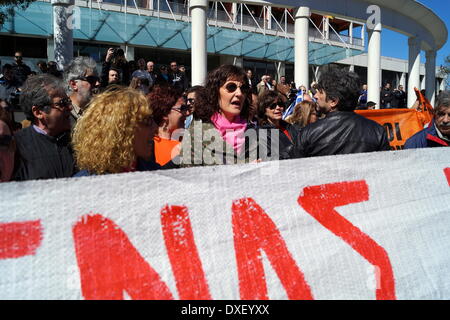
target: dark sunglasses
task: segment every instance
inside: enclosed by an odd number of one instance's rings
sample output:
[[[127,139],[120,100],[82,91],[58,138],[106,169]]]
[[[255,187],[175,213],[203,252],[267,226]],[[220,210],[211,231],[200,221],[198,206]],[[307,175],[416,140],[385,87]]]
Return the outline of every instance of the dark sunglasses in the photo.
[[[13,139],[13,136],[9,135],[0,135],[0,148],[2,149],[6,149],[10,147],[12,143]]]
[[[188,101],[191,105],[192,104],[196,101],[195,100],[194,98],[189,98],[185,99],[187,103]]]
[[[241,92],[246,93],[249,89],[250,88],[248,84],[245,84],[245,83],[240,86],[239,86],[235,83],[231,83],[233,82],[226,84],[225,88],[229,93],[233,93],[238,89],[236,88],[240,88]]]
[[[97,82],[100,82],[100,78],[96,76],[86,76],[88,77],[82,76],[84,77],[79,77],[75,80],[79,80],[86,81],[92,86],[96,86]]]
[[[274,103],[268,107],[271,111],[272,110],[276,109],[277,106],[279,106],[283,108],[286,106],[284,104],[280,102],[275,102],[277,103]]]
[[[193,109],[191,108],[193,107],[186,105],[182,105],[179,107],[177,107],[171,108],[181,113],[185,113]]]
[[[22,56],[15,56],[16,59],[22,59]]]

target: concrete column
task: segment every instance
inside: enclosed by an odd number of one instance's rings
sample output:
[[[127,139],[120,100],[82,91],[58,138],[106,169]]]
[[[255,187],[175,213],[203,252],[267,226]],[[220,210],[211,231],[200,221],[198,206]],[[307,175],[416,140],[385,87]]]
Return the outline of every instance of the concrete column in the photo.
[[[349,30],[350,44],[353,44],[353,27],[354,25],[352,21],[350,24]]]
[[[330,18],[328,17],[326,17],[324,27],[324,31],[325,39],[329,39],[330,29]]]
[[[191,56],[192,78],[192,86],[199,85],[203,85],[207,74],[207,49],[206,45],[207,27],[206,13],[208,6],[208,0],[190,0],[190,10],[192,19],[191,44]]]
[[[418,38],[409,38],[408,42],[409,48],[409,53],[408,76],[408,92],[407,107],[410,108],[412,107],[416,100],[416,96],[414,88],[420,88],[420,59],[421,43]]]
[[[432,50],[426,52],[426,77],[425,75],[426,81],[426,95],[431,104],[434,105],[436,93],[436,51]]]
[[[281,61],[279,62],[275,62],[277,73],[277,82],[279,82],[281,76],[285,76],[285,62],[281,62]]]
[[[308,58],[309,50],[309,20],[311,13],[310,8],[306,7],[300,7],[296,10],[295,17],[295,38],[294,42],[295,50],[295,56],[294,75],[296,86],[304,85],[307,88],[309,88],[309,62]]]
[[[352,72],[354,72],[355,68],[355,66],[354,65],[350,65],[349,67],[349,71]]]
[[[368,53],[368,68],[367,73],[368,97],[368,101],[372,101],[376,103],[378,109],[380,106],[380,98],[381,76],[381,36],[382,26],[379,22],[374,28],[370,30],[368,29],[369,34]]]
[[[51,0],[53,8],[53,26],[54,48],[54,60],[58,65],[61,70],[73,59],[73,30],[76,21],[73,20],[77,18],[73,13],[77,10],[72,10],[70,14],[70,9],[74,9],[74,0]]]
[[[446,78],[443,78],[440,83],[439,90],[445,91],[446,87]]]
[[[54,42],[53,37],[47,39],[47,60],[49,61],[53,61],[55,60],[54,47]]]
[[[128,61],[135,60],[134,50],[135,48],[131,46],[125,45],[121,45],[123,46],[119,46],[124,50],[125,56],[125,57],[127,60]]]
[[[231,15],[233,19],[233,23],[236,23],[237,21],[237,3],[233,2],[232,5],[231,11]]]
[[[268,6],[267,9],[266,17],[267,21],[267,29],[271,30],[272,28],[272,14],[271,16],[272,9],[271,11],[272,7],[270,6]]]
[[[399,85],[401,85],[405,88],[403,89],[406,89],[406,73],[402,72],[404,73],[401,73],[400,79],[399,81]]]
[[[365,46],[365,34],[366,28],[364,24],[363,24],[361,28],[361,37],[363,46]]]

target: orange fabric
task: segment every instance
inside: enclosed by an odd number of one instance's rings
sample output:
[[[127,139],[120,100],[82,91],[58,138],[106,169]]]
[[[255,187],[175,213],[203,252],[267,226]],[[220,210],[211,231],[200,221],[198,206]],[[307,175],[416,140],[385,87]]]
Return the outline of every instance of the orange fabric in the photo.
[[[155,147],[155,156],[156,162],[162,166],[166,164],[180,153],[180,147],[179,149],[180,142],[175,140],[171,140],[158,137],[154,137]]]
[[[417,98],[419,101],[419,106],[420,110],[417,110],[420,112],[420,116],[422,119],[424,125],[425,125],[431,122],[433,118],[433,108],[431,104],[427,98],[416,88],[414,88]]]
[[[407,139],[424,128],[423,113],[412,109],[381,109],[379,110],[360,110],[354,111],[357,113],[380,124],[386,129],[391,148],[394,150],[402,150]]]

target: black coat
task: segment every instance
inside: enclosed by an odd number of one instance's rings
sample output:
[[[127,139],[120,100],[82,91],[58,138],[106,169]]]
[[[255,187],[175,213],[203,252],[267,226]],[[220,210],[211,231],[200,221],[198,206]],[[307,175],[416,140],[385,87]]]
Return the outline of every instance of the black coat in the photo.
[[[263,161],[267,159],[266,156],[273,160],[277,160],[277,156],[281,160],[290,158],[290,155],[294,146],[294,142],[299,134],[299,130],[294,126],[282,120],[282,124],[286,129],[291,137],[290,139],[280,130],[270,123],[262,124],[258,129],[259,148],[258,152],[259,156]],[[274,150],[272,150],[272,137],[273,133],[271,129],[278,130],[278,153]],[[276,149],[276,142],[274,142],[274,146]],[[265,151],[264,146],[266,146],[266,150]]]
[[[14,180],[21,181],[28,180],[70,177],[74,174],[75,166],[72,149],[70,143],[70,132],[67,132],[56,138],[36,132],[32,125],[18,132],[15,136],[17,151],[18,163],[14,175]]]
[[[336,111],[327,114],[326,118],[321,119],[314,123],[308,125],[301,130],[294,142],[294,147],[290,157],[295,158],[345,154],[349,154],[391,150],[385,129],[377,123],[353,112]]]

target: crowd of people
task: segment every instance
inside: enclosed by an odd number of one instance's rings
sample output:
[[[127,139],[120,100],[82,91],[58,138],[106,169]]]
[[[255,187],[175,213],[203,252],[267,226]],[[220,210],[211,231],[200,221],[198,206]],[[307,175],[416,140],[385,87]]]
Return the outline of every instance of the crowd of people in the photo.
[[[375,122],[352,111],[370,103],[362,98],[360,79],[355,73],[340,69],[336,69],[323,74],[318,82],[312,84],[310,90],[303,86],[297,90],[294,83],[287,84],[284,76],[278,83],[266,74],[258,82],[254,80],[252,72],[233,65],[223,65],[208,73],[203,86],[190,87],[184,70],[174,61],[167,67],[161,66],[159,72],[154,72],[154,62],[139,59],[136,66],[126,60],[122,50],[111,48],[107,53],[100,73],[94,60],[88,57],[76,57],[60,74],[41,61],[40,74],[32,74],[22,61],[20,52],[16,53],[16,65],[3,65],[0,83],[0,176],[2,182],[71,177],[196,166],[247,163],[308,157],[391,150],[385,129]],[[406,142],[406,148],[448,146],[450,142],[450,92],[443,92],[437,100],[433,123]],[[28,119],[19,125],[13,121],[12,109],[19,106]],[[382,102],[387,108],[396,105],[390,97],[390,87],[386,86],[382,92]]]

